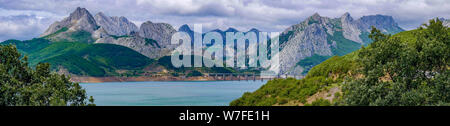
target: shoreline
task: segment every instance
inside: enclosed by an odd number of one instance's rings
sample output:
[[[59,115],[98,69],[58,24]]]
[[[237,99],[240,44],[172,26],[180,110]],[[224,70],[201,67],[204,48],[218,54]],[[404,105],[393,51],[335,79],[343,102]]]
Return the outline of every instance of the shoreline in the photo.
[[[70,80],[71,82],[82,83],[94,83],[115,82],[135,82],[156,81],[246,81],[248,80],[244,77],[239,77],[241,78],[235,77],[225,77],[225,79],[221,77],[215,78],[211,76],[207,76],[189,77],[186,78],[182,77],[165,76],[157,77],[149,77],[145,76],[131,77],[117,77],[113,76],[109,77],[96,77],[76,76],[72,76]],[[255,79],[251,78],[251,80],[249,77],[248,81],[253,81],[253,80],[257,81],[261,81],[260,77],[256,77]],[[263,78],[262,80],[272,80],[268,78],[267,78]]]

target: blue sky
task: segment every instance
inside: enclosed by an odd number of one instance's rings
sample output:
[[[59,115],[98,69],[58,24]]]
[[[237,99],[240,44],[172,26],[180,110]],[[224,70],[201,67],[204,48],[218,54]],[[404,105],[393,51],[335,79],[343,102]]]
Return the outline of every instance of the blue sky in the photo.
[[[51,23],[62,19],[67,16],[78,6],[86,8],[94,15],[100,11],[111,16],[124,16],[138,25],[146,21],[170,23],[176,28],[184,24],[192,24],[196,23],[201,24],[208,30],[217,28],[224,29],[231,27],[245,31],[254,27],[266,32],[277,31],[282,31],[289,26],[301,22],[306,18],[317,12],[322,16],[333,17],[339,17],[346,12],[350,13],[352,17],[356,19],[362,16],[367,15],[380,14],[393,16],[402,28],[409,29],[415,28],[427,20],[436,17],[450,18],[450,4],[449,0],[334,0],[336,1],[328,0],[0,0],[0,41],[8,39],[17,39],[24,40],[39,36]]]

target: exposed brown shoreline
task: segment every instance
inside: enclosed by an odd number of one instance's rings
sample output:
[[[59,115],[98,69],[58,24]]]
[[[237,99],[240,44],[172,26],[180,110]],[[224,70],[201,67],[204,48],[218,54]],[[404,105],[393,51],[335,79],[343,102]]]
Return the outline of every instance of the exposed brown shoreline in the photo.
[[[211,76],[187,77],[189,78],[179,77],[168,76],[154,77],[141,76],[137,77],[113,77],[115,76],[109,77],[96,77],[76,76],[72,76],[70,80],[73,82],[84,83],[92,83],[113,82],[132,82],[153,81],[225,81],[222,77],[215,78]],[[239,80],[244,81],[247,79],[244,77],[239,77],[241,78],[233,77],[225,77],[225,80],[229,81],[237,81]],[[259,77],[254,78],[254,80],[252,76],[252,78],[249,78],[249,80],[261,81],[261,78]],[[268,79],[263,79],[266,80],[270,80]]]
[[[275,78],[286,78],[290,77],[291,78],[301,79],[305,76],[277,76],[260,78],[262,77],[258,75],[238,75],[238,76],[231,74],[226,75],[222,74],[216,75],[218,74],[214,74],[210,76],[197,76],[193,77],[177,76],[147,76],[125,77],[112,76],[106,77],[102,77],[80,76],[74,76],[72,75],[70,80],[73,82],[86,83],[92,83],[113,82],[133,82],[152,81],[254,81],[271,80]]]
[[[212,77],[191,77],[187,78],[177,77],[168,76],[160,77],[147,77],[143,76],[137,77],[113,77],[115,76],[109,77],[88,77],[72,76],[71,79],[72,82],[87,83],[93,83],[112,82],[131,82],[150,81],[210,81],[217,80]]]

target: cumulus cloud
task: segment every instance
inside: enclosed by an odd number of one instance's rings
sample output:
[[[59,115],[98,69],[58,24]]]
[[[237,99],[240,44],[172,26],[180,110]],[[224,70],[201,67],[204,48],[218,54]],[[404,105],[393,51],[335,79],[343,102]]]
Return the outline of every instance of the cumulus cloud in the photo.
[[[3,41],[10,39],[14,39],[25,40],[35,37],[39,36],[54,19],[53,19],[46,17],[38,16],[33,14],[31,15],[22,14],[18,15],[12,15],[0,16],[0,42]]]
[[[19,30],[12,32],[16,35],[9,35],[6,37],[19,37],[21,33],[28,37],[36,37],[37,33],[32,34],[25,31],[34,28],[36,32],[42,32],[49,23],[42,23],[42,18],[51,22],[60,20],[74,10],[78,6],[86,8],[93,14],[101,12],[111,16],[125,16],[137,24],[150,20],[153,22],[163,22],[171,24],[176,27],[186,24],[203,24],[205,30],[210,30],[218,28],[223,30],[230,27],[245,31],[254,27],[264,31],[282,31],[289,26],[300,22],[317,12],[321,15],[334,18],[339,17],[347,11],[356,19],[362,16],[376,14],[391,15],[399,24],[402,28],[409,29],[415,28],[427,20],[436,17],[450,18],[450,2],[447,0],[336,0],[332,1],[328,0],[0,0],[0,23],[3,28],[0,31]],[[22,15],[31,16],[26,19],[15,19],[12,17]],[[14,20],[21,20],[20,24]],[[3,32],[1,36],[7,36]],[[29,23],[31,22],[41,22],[39,23]]]

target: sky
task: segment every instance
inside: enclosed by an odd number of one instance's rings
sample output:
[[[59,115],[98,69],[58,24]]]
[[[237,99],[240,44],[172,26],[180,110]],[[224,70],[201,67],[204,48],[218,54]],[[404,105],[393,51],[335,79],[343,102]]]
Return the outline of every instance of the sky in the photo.
[[[416,28],[429,19],[437,17],[450,18],[450,0],[444,0],[226,0],[0,0],[0,41],[11,39],[27,40],[38,36],[45,31],[50,24],[56,21],[62,20],[78,7],[82,7],[88,9],[93,16],[100,11],[110,16],[124,16],[133,22],[138,26],[145,21],[160,22],[168,23],[177,28],[184,24],[202,24],[205,30],[220,29],[224,30],[231,27],[244,31],[254,28],[268,32],[280,32],[292,25],[297,24],[315,13],[328,17],[335,18],[339,17],[348,11],[355,20],[365,15],[370,15],[379,14],[392,16],[397,23],[404,29],[408,30]]]

